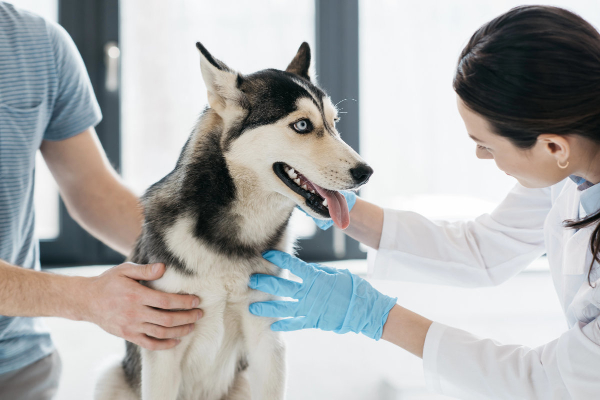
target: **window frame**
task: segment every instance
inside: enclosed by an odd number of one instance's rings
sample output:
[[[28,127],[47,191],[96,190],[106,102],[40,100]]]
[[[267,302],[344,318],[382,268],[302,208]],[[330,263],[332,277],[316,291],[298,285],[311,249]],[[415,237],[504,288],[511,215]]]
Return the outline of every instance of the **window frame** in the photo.
[[[58,21],[71,36],[83,59],[104,118],[96,128],[97,134],[111,164],[120,173],[120,91],[108,92],[105,88],[106,65],[104,59],[104,45],[109,42],[119,42],[119,0],[59,0]],[[54,239],[40,240],[40,262],[45,267],[53,267],[74,265],[111,264],[122,262],[124,257],[111,249],[90,235],[71,218],[62,199],[59,200],[59,235]]]
[[[316,68],[319,84],[328,94],[332,99],[334,103],[343,102],[340,106],[344,112],[337,126],[345,142],[358,152],[360,148],[359,115],[359,108],[357,100],[359,96],[359,0],[315,0],[315,14]],[[346,259],[366,259],[366,253],[360,249],[358,242],[337,229],[332,228],[326,231],[318,230],[313,237],[299,241],[299,257],[308,261],[339,260]]]

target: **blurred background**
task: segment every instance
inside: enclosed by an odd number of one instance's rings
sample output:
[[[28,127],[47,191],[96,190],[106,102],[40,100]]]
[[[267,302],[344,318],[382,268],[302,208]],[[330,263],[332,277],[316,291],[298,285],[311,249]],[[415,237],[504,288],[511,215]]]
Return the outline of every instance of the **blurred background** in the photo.
[[[212,54],[243,74],[266,68],[284,69],[304,40],[312,46],[316,79],[342,111],[339,129],[344,140],[359,151],[376,172],[360,195],[382,206],[415,211],[434,219],[470,219],[493,209],[515,183],[490,161],[475,158],[475,144],[469,139],[456,109],[452,79],[458,55],[473,32],[482,24],[522,2],[511,0],[258,0],[12,0],[14,4],[59,22],[70,33],[84,59],[105,118],[96,129],[111,162],[138,195],[172,169],[206,99],[195,42],[200,40]],[[401,282],[373,282],[376,287],[390,295],[399,296],[399,303],[432,319],[503,341],[537,346],[555,338],[566,328],[543,257],[519,276],[500,287],[468,290]],[[357,336],[307,331],[287,334],[289,349],[288,399],[442,399],[425,391],[420,360],[386,343],[376,343]],[[43,266],[59,273],[94,275],[123,259],[83,231],[68,215],[41,157],[37,157],[36,214]],[[122,353],[122,342],[90,324],[48,318],[63,357],[64,371],[60,399],[90,399],[95,369],[107,355]],[[300,237],[300,256],[364,274],[366,249],[337,230],[317,231],[310,219],[300,214],[293,217],[293,228]],[[596,27],[600,26],[600,3],[596,0],[565,0],[542,2],[574,10]]]

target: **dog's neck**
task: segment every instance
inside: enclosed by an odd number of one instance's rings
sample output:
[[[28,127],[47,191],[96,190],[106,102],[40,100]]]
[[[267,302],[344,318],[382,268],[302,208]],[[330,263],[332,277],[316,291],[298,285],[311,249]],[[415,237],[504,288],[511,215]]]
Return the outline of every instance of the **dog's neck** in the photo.
[[[237,216],[238,238],[243,242],[259,247],[264,247],[266,243],[272,248],[280,244],[278,238],[283,239],[284,233],[295,205],[293,201],[260,185],[260,180],[248,169],[233,163],[227,164],[236,188],[236,197],[229,212]],[[261,249],[261,251],[267,250],[268,248]]]

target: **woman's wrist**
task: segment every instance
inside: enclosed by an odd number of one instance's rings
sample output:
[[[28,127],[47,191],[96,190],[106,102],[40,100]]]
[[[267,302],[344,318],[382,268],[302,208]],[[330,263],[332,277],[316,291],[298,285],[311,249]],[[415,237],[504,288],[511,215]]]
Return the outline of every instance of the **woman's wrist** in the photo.
[[[382,339],[398,346],[421,358],[423,357],[423,352],[426,336],[429,329],[433,322],[422,316],[402,307],[396,304],[390,311],[386,322],[383,328]]]
[[[372,248],[378,249],[382,233],[384,213],[382,208],[376,205],[363,200],[357,197],[356,202],[350,213],[350,226],[343,232],[362,243]]]

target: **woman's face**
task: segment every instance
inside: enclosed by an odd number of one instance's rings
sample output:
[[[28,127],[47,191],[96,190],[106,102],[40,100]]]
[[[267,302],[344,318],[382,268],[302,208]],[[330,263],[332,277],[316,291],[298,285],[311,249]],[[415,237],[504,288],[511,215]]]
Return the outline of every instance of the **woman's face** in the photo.
[[[557,183],[569,176],[569,169],[560,169],[557,164],[557,157],[564,157],[558,152],[566,150],[560,147],[561,141],[567,141],[559,137],[559,144],[555,143],[550,139],[555,139],[557,135],[540,135],[534,147],[527,149],[521,149],[512,144],[508,139],[494,133],[489,124],[483,117],[468,108],[458,95],[457,102],[458,110],[465,124],[466,129],[469,135],[476,143],[476,156],[481,159],[493,159],[500,170],[517,179],[524,187],[537,188],[547,187]],[[568,148],[566,158],[568,160]]]

